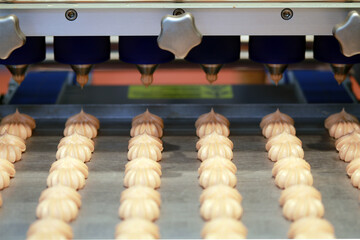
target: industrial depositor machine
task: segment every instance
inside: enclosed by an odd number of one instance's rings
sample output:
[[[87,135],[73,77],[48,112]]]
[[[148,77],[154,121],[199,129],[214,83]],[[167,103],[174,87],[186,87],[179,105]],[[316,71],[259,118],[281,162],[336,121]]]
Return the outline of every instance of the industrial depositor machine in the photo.
[[[5,203],[0,210],[0,239],[24,239],[29,225],[36,219],[35,211],[40,193],[46,186],[46,177],[51,164],[55,159],[56,146],[61,137],[66,119],[82,109],[99,118],[101,125],[92,160],[88,165],[90,172],[85,188],[80,191],[83,202],[79,216],[71,225],[76,239],[113,238],[118,219],[119,195],[123,189],[123,179],[131,119],[147,109],[165,119],[162,183],[160,190],[162,199],[161,214],[157,222],[162,238],[199,238],[203,222],[199,213],[199,197],[201,192],[197,170],[201,162],[196,159],[196,138],[194,124],[197,117],[213,108],[231,121],[230,137],[234,143],[234,162],[237,166],[238,190],[242,193],[244,213],[242,220],[248,229],[248,238],[286,238],[290,223],[283,218],[278,201],[281,192],[275,185],[271,176],[272,164],[267,158],[264,146],[266,141],[261,135],[259,124],[262,117],[278,108],[294,118],[298,136],[302,140],[306,159],[311,164],[315,187],[322,193],[326,219],[333,224],[337,238],[358,238],[360,221],[359,191],[351,185],[345,171],[345,164],[339,160],[333,143],[322,125],[326,116],[344,109],[360,118],[358,85],[360,56],[360,1],[340,0],[160,0],[156,1],[140,0],[0,0],[0,64],[7,67],[12,76],[8,92],[1,98],[4,104],[0,105],[0,118],[14,112],[16,108],[36,119],[37,127],[33,137],[27,140],[27,151],[16,165],[17,174],[7,189],[1,192]],[[173,98],[166,94],[170,88],[156,86],[156,69],[160,65],[170,69],[173,76],[185,68],[197,68],[199,64],[205,73],[203,86],[191,87],[180,83]],[[104,87],[90,85],[92,71],[114,68],[135,70],[134,64],[140,73],[143,86]],[[221,70],[250,69],[263,73],[263,67],[275,84],[251,85],[252,78],[247,79],[247,85],[227,86],[222,85]],[[53,93],[55,75],[47,74],[46,70],[60,72],[59,68],[77,74],[68,74],[63,78],[69,78],[57,93]],[[180,89],[191,89],[196,94],[188,94]],[[40,101],[49,97],[56,100],[52,102]]]

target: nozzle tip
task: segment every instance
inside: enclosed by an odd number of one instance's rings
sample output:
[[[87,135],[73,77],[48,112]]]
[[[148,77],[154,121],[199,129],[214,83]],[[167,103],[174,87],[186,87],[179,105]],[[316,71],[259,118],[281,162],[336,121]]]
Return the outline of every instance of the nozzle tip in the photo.
[[[336,81],[337,81],[339,85],[346,80],[347,75],[343,74],[336,74],[335,72],[334,77]]]
[[[206,78],[211,84],[216,81],[218,77],[217,74],[206,74]]]
[[[273,81],[274,81],[277,86],[279,82],[282,78],[283,76],[283,74],[271,74],[270,76]]]
[[[24,81],[25,77],[25,75],[19,74],[15,74],[17,75],[12,75],[12,77],[19,85]]]
[[[82,88],[85,86],[88,81],[89,77],[88,75],[82,75],[78,74],[76,80],[81,87]]]
[[[142,74],[141,76],[141,80],[144,86],[147,87],[151,85],[153,81],[153,75],[151,74],[152,75],[148,74]]]

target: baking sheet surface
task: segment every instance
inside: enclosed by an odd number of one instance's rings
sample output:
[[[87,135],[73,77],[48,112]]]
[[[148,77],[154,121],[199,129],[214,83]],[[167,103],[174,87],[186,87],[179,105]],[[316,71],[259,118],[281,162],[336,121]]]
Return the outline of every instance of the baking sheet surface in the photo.
[[[200,217],[198,199],[202,190],[199,186],[197,169],[201,163],[196,158],[196,152],[195,145],[198,137],[193,136],[167,136],[163,138],[165,151],[161,162],[163,174],[160,191],[162,199],[161,214],[160,218],[157,222],[160,228],[162,238],[200,238],[201,229],[204,223]],[[72,224],[75,239],[113,238],[116,224],[120,222],[117,216],[120,194],[123,189],[123,174],[129,137],[125,135],[106,136],[101,134],[96,140],[96,146],[92,160],[88,164],[90,174],[84,189],[80,191],[82,198],[82,205],[79,216]],[[290,224],[282,216],[278,201],[281,192],[274,184],[271,174],[273,163],[266,158],[265,145],[265,139],[257,134],[230,136],[234,143],[234,162],[238,168],[237,174],[238,182],[237,187],[243,197],[243,206],[244,210],[243,221],[249,231],[248,238],[285,238]],[[43,134],[27,139],[27,152],[23,154],[23,160],[15,164],[17,172],[9,187],[2,192],[4,204],[0,211],[0,233],[1,239],[24,239],[29,226],[35,219],[35,211],[40,193],[46,186],[46,178],[51,165],[55,160],[56,147],[61,137],[61,131],[55,131],[48,135]],[[325,217],[333,224],[338,238],[358,238],[360,234],[360,216],[359,195],[360,191],[352,187],[345,171],[346,164],[339,160],[332,141],[324,130],[323,134],[309,135],[299,134],[304,146],[306,160],[311,164],[315,187],[321,191],[326,211]]]

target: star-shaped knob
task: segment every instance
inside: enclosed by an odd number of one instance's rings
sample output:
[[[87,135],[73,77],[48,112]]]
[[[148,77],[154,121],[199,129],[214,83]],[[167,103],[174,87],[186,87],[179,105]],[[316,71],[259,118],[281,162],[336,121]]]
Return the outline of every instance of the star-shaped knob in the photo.
[[[200,44],[202,40],[202,34],[198,31],[196,27],[194,18],[191,13],[185,13],[178,15],[168,15],[164,16],[161,22],[161,31],[157,41],[160,48],[172,52],[176,57],[181,58],[185,58],[190,50],[194,47]]]
[[[20,29],[19,22],[18,18],[14,15],[9,15],[4,17],[0,17],[0,59],[4,59],[8,58],[13,51],[18,48],[19,48],[24,45],[26,40],[26,36],[24,35]]]
[[[336,25],[333,29],[333,34],[340,44],[342,52],[345,56],[350,57],[360,53],[360,16],[358,12],[356,11],[351,11],[344,22]]]

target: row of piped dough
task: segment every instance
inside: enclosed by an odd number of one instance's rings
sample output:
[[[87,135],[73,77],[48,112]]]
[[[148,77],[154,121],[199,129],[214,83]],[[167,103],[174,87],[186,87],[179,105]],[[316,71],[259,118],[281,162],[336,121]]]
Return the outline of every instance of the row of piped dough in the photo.
[[[14,163],[21,160],[22,154],[26,149],[25,140],[32,135],[32,131],[36,126],[35,120],[27,114],[20,113],[17,108],[15,113],[6,116],[1,120],[0,125],[0,190],[2,190],[10,185],[10,179],[14,177],[16,172],[15,168]],[[0,196],[0,207],[2,206],[3,202],[1,193]]]
[[[352,185],[360,190],[360,128],[359,120],[354,116],[346,112],[343,108],[341,112],[330,115],[325,121],[325,128],[327,128],[331,137],[333,137],[336,139],[335,144],[336,149],[339,153],[339,158],[345,162],[349,163],[346,168],[347,174],[351,179]]]
[[[220,114],[216,113],[212,108],[210,112],[202,115],[198,118],[195,124],[197,136],[200,138],[196,145],[198,152],[198,159],[202,161],[198,170],[199,176],[199,183],[204,189],[200,197],[200,213],[203,219],[207,221],[202,230],[202,238],[207,239],[244,239],[247,235],[247,230],[240,220],[243,213],[243,209],[241,205],[242,197],[235,187],[237,182],[236,173],[237,169],[235,165],[232,161],[233,157],[233,143],[228,137],[230,133],[229,127],[230,123],[227,118]]]
[[[275,183],[279,188],[284,189],[279,200],[280,205],[283,209],[283,214],[286,219],[293,222],[288,233],[288,237],[297,239],[302,238],[335,238],[334,233],[334,229],[330,223],[322,218],[325,211],[321,199],[321,193],[313,187],[313,179],[310,164],[304,160],[304,152],[301,140],[295,136],[296,132],[294,125],[294,120],[286,114],[282,113],[278,109],[276,112],[266,115],[262,120],[260,124],[263,134],[268,140],[265,147],[268,152],[268,158],[275,163],[271,173],[275,179]]]
[[[85,187],[85,181],[88,176],[88,168],[85,163],[90,161],[92,153],[94,150],[94,142],[92,138],[96,137],[100,124],[99,120],[95,117],[82,111],[78,114],[72,116],[66,121],[64,134],[65,136],[60,141],[57,147],[56,160],[51,166],[47,180],[47,184],[48,188],[41,193],[36,211],[36,215],[39,220],[35,221],[29,228],[27,235],[27,239],[72,239],[73,235],[71,227],[67,224],[76,219],[78,215],[81,204],[81,195],[76,191]],[[97,130],[94,133],[93,129]]]
[[[161,174],[162,176],[161,165],[157,162],[162,159],[163,144],[161,138],[163,134],[164,123],[160,117],[150,113],[147,108],[145,112],[133,118],[130,134],[132,138],[129,140],[127,157],[129,161],[125,166],[124,186],[128,188],[121,193],[119,210],[118,212],[119,216],[123,221],[116,226],[115,235],[115,239],[158,239],[160,236],[158,227],[154,222],[159,218],[160,214],[161,199],[160,194],[156,189],[160,187],[161,183]]]

